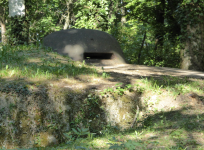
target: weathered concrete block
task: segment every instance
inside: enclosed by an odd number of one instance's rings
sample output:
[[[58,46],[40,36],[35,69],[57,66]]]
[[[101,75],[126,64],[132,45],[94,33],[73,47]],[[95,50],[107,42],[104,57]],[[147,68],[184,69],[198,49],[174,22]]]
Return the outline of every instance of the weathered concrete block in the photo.
[[[76,61],[82,61],[84,60],[89,63],[100,63],[105,65],[109,65],[120,64],[126,63],[121,49],[118,43],[114,38],[114,37],[105,32],[96,30],[86,29],[69,29],[67,30],[63,30],[55,32],[54,32],[50,34],[44,38],[44,45],[53,48],[54,51],[60,53],[58,54],[67,55],[71,58]]]

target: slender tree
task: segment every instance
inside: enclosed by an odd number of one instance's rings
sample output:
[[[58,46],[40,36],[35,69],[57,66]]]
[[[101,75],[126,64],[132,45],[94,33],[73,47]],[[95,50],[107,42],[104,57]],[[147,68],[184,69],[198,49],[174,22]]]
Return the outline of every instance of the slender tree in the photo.
[[[4,0],[0,1],[0,19],[1,31],[1,35],[2,43],[6,44],[7,43],[6,30],[6,20],[8,13],[8,0]]]
[[[161,56],[162,58],[161,50],[163,46],[163,39],[165,34],[164,23],[165,17],[164,19],[165,11],[165,0],[157,0],[158,5],[155,6],[155,10],[153,11],[155,11],[154,15],[155,13],[154,19],[155,17],[155,24],[154,22],[155,30],[155,49],[154,47],[155,54],[156,58],[155,56],[156,61],[160,61],[162,60]],[[160,49],[157,48],[160,47]]]

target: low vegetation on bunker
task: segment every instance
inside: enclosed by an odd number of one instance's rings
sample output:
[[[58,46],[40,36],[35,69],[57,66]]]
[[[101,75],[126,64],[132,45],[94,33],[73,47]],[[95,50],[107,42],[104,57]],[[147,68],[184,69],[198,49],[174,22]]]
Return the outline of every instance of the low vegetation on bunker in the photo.
[[[204,92],[204,83],[202,79],[185,78],[164,75],[159,77],[141,77],[134,80],[134,83],[128,83],[118,80],[110,73],[101,68],[90,66],[82,62],[74,62],[67,57],[63,57],[43,47],[37,47],[33,45],[25,46],[12,46],[5,45],[1,47],[0,56],[0,62],[1,66],[0,75],[1,84],[0,89],[0,99],[1,103],[0,110],[0,133],[1,149],[61,149],[187,149],[203,149],[204,140],[204,114],[203,110]],[[89,84],[99,85],[102,83],[113,83],[98,90],[97,90]]]
[[[70,58],[66,57],[59,56],[57,53],[53,53],[51,49],[47,48],[47,49],[41,47],[35,48],[37,47],[33,45],[25,46],[26,45],[19,46],[15,46],[11,47],[7,45],[3,45],[5,46],[1,46],[1,60],[0,64],[1,70],[1,77],[2,77],[25,78],[43,80],[48,79],[53,80],[51,79],[62,77],[60,78],[65,78],[74,77],[81,74],[97,75],[97,71],[96,70],[86,66],[82,63],[83,64],[78,64],[71,60]]]

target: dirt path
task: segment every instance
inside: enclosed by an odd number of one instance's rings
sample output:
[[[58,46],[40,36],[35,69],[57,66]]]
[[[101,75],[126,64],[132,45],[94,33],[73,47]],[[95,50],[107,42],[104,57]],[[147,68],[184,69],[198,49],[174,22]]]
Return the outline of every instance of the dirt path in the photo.
[[[103,66],[96,64],[94,64],[94,66],[98,71],[102,73],[103,72],[107,73],[108,77],[107,79],[101,80],[86,82],[86,86],[89,89],[104,90],[102,89],[108,88],[113,86],[117,83],[123,83],[123,85],[130,84],[134,85],[137,79],[152,78],[159,80],[163,80],[164,76],[171,76],[180,78],[184,78],[186,77],[190,79],[200,80],[204,79],[204,72],[185,70],[173,68],[161,67],[150,67],[142,65],[137,65],[127,64],[123,65],[107,66]],[[83,76],[80,80],[84,83],[86,79]],[[81,86],[82,89],[85,86]]]
[[[135,76],[158,76],[162,75],[182,77],[188,77],[193,78],[204,79],[204,72],[188,70],[176,69],[177,68],[159,67],[149,67],[144,65],[140,65],[124,64],[126,65],[109,66],[105,66],[103,67],[105,71],[109,72],[113,72],[130,75],[134,77]],[[101,68],[101,66],[96,66],[99,67]]]

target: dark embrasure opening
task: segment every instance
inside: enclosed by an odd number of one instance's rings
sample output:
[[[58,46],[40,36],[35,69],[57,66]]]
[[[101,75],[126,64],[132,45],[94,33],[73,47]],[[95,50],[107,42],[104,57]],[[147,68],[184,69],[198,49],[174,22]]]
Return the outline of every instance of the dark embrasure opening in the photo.
[[[82,58],[87,59],[112,59],[113,53],[92,53],[88,52],[90,53],[85,52],[84,55],[84,57]]]

